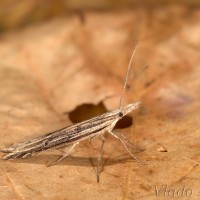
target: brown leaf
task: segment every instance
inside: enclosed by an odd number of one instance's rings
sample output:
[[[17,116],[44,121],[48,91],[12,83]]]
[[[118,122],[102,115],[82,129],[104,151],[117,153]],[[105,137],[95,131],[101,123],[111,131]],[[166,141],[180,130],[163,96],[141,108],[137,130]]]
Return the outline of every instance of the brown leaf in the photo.
[[[100,183],[96,183],[96,159],[98,154],[99,142],[95,138],[91,146],[87,141],[82,143],[72,157],[52,167],[45,166],[54,160],[61,154],[55,150],[39,154],[31,158],[0,162],[0,199],[123,199],[159,199],[156,195],[156,189],[165,186],[176,191],[184,185],[193,192],[192,199],[198,198],[200,181],[199,176],[199,137],[200,124],[199,123],[200,75],[199,64],[200,47],[199,10],[191,10],[176,6],[151,10],[139,8],[135,10],[102,13],[90,12],[85,13],[83,22],[75,15],[67,19],[63,19],[10,34],[1,36],[0,55],[0,78],[1,82],[0,99],[0,123],[1,147],[33,138],[71,124],[70,119],[75,119],[78,112],[84,115],[86,107],[89,113],[92,105],[97,105],[96,109],[100,112],[117,108],[123,85],[124,76],[132,49],[138,36],[140,45],[134,65],[140,67],[149,63],[150,68],[142,74],[141,78],[134,84],[134,92],[129,96],[132,100],[138,97],[143,103],[143,107],[136,119],[136,131],[130,128],[120,130],[147,150],[137,154],[138,158],[148,161],[145,165],[132,161],[121,144],[109,135],[106,138],[106,144],[104,158],[104,167],[100,177]],[[170,192],[166,194],[165,199],[171,199]],[[163,199],[164,191],[158,196]],[[81,120],[81,116],[76,119]],[[90,112],[94,115],[95,111]]]

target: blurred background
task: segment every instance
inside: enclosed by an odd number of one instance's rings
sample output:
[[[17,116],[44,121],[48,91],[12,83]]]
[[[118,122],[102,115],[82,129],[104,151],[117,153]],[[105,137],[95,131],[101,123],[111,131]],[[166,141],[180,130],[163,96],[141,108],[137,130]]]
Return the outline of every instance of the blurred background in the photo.
[[[45,166],[57,158],[56,154],[50,152],[32,158],[8,162],[0,161],[0,199],[67,199],[77,199],[77,195],[82,199],[133,199],[155,200],[155,185],[169,185],[180,189],[180,184],[185,185],[193,190],[194,197],[199,196],[200,174],[199,136],[200,94],[200,0],[27,0],[0,0],[0,127],[1,147],[7,147],[12,144],[34,138],[54,131],[84,119],[99,113],[118,108],[128,64],[137,39],[139,44],[133,64],[132,72],[140,72],[141,76],[135,81],[134,76],[130,76],[129,88],[134,84],[126,102],[141,101],[143,105],[134,118],[127,118],[122,127],[128,137],[146,150],[137,156],[142,160],[146,160],[149,164],[143,165],[119,157],[126,152],[122,144],[118,145],[115,139],[107,137],[105,155],[106,161],[105,168],[102,174],[102,184],[95,185],[96,177],[92,162],[98,155],[98,148],[93,148],[86,140],[76,159],[51,168]],[[150,65],[147,70],[142,70],[146,65]]]
[[[122,9],[129,8],[137,6],[143,6],[151,8],[157,6],[165,6],[173,4],[180,4],[185,5],[192,8],[196,7],[200,5],[200,0],[97,0],[93,1],[83,0],[42,0],[44,1],[36,0],[22,0],[18,1],[14,0],[0,0],[0,31],[3,32],[21,28],[30,24],[35,24],[58,17],[63,16],[70,15],[74,13],[78,13],[90,10],[102,11],[112,9]]]
[[[147,65],[154,66],[146,73],[141,73],[144,80],[142,86],[138,86],[135,93],[139,93],[138,98],[148,102],[152,105],[156,99],[160,99],[160,93],[152,99],[151,90],[156,90],[160,83],[158,78],[166,77],[167,81],[177,81],[177,76],[187,72],[190,69],[195,69],[199,62],[199,31],[198,27],[200,1],[196,0],[104,0],[87,1],[89,0],[45,0],[41,1],[37,0],[0,0],[0,29],[1,37],[0,56],[2,66],[12,66],[19,69],[27,69],[34,68],[35,72],[33,75],[37,81],[42,83],[45,90],[54,97],[60,98],[63,94],[62,90],[58,91],[61,85],[66,85],[65,91],[74,87],[79,94],[88,94],[89,91],[94,92],[88,86],[83,89],[83,84],[75,86],[69,78],[71,76],[69,68],[74,68],[74,72],[82,66],[89,68],[86,74],[95,74],[98,68],[98,74],[105,78],[111,74],[122,86],[124,79],[131,53],[137,39],[139,39],[139,57],[134,60],[134,67],[140,68]],[[98,80],[96,88],[103,88],[99,95],[95,95],[96,99],[93,103],[97,103],[106,97],[111,95],[109,89],[106,93],[106,90]],[[76,95],[74,98],[74,104],[70,106],[74,108],[82,103],[88,103],[92,99],[87,95],[83,101]],[[84,75],[80,75],[77,79],[83,83],[85,77],[86,85],[90,85]],[[61,111],[67,111],[71,109],[67,107],[64,100]],[[156,104],[156,107],[160,113],[159,105],[164,106],[162,102]],[[75,95],[73,89],[71,93],[67,93],[71,98]],[[108,103],[107,107],[111,108],[112,103]],[[109,84],[116,88],[115,83]],[[68,72],[64,73],[66,65]],[[168,96],[174,92],[170,90]],[[105,96],[100,95],[102,91]],[[69,81],[68,86],[65,80]],[[89,69],[91,65],[94,69]],[[94,85],[94,80],[90,82]],[[117,91],[122,91],[118,87]]]

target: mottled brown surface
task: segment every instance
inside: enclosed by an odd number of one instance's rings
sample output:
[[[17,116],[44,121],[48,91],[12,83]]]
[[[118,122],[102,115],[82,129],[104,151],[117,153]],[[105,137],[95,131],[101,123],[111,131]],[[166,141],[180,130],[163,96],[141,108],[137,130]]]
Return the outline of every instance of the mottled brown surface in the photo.
[[[73,158],[66,160],[53,167],[45,167],[61,153],[54,151],[44,153],[24,160],[0,161],[0,199],[109,199],[173,199],[169,196],[163,197],[163,193],[157,198],[155,192],[155,187],[166,185],[170,188],[178,189],[183,185],[193,190],[192,199],[198,199],[200,188],[199,166],[200,158],[199,148],[200,144],[199,102],[200,94],[200,9],[190,10],[184,7],[174,6],[149,10],[141,8],[133,10],[97,13],[93,12],[86,12],[82,17],[75,15],[69,18],[65,18],[16,32],[1,36],[0,45],[0,126],[1,148],[13,143],[29,139],[71,124],[67,114],[72,111],[78,106],[85,104],[97,104],[102,101],[108,109],[117,107],[122,88],[124,75],[134,42],[139,38],[140,45],[135,63],[139,68],[147,64],[151,67],[144,72],[135,85],[134,93],[131,93],[131,99],[140,99],[144,104],[136,119],[136,130],[130,127],[121,131],[147,149],[136,156],[147,161],[147,165],[142,165],[131,160],[121,144],[111,137],[107,137],[105,149],[105,164],[100,179],[100,183],[96,183],[95,166],[98,153],[98,142],[94,140],[93,147],[87,141],[81,145],[74,154]]]
[[[113,9],[118,10],[137,7],[150,8],[181,4],[193,8],[200,6],[199,0],[116,0],[70,0],[42,0],[44,1],[38,0],[19,0],[21,1],[15,0],[0,0],[0,32],[18,29],[27,26],[31,24],[37,24],[48,20],[54,18],[58,18],[63,16],[68,17],[75,14],[82,16],[83,12],[86,12],[90,10],[101,11],[101,12],[107,10]]]

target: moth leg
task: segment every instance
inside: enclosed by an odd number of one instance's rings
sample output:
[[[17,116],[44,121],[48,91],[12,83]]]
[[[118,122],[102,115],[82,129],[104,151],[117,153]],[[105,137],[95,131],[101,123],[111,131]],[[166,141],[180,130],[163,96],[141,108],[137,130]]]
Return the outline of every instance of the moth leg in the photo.
[[[77,143],[73,143],[73,145],[69,148],[67,152],[66,151],[64,155],[63,155],[58,159],[52,163],[51,162],[48,166],[47,164],[47,167],[52,166],[60,162],[65,158],[70,155],[70,154],[73,150],[79,143],[78,141]]]
[[[125,143],[121,137],[116,135],[115,133],[110,130],[111,131],[107,131],[116,138],[121,141],[127,151],[131,156],[132,158],[140,163],[145,164],[146,162],[139,159],[133,154],[129,148]]]
[[[119,136],[123,137],[124,140],[129,143],[130,146],[135,150],[139,152],[146,150],[135,145],[122,133],[118,131],[111,131],[116,135],[121,135]]]
[[[105,143],[105,139],[103,135],[104,134],[100,135],[101,137],[101,142],[102,140],[100,151],[97,162],[97,182],[99,182],[99,176],[101,171],[101,167],[100,169],[103,155],[103,148]]]

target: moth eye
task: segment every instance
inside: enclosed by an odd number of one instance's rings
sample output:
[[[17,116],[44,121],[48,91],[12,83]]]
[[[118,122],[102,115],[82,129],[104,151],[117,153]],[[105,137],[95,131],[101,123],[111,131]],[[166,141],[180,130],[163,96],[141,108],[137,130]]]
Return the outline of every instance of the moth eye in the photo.
[[[47,146],[49,142],[47,141],[45,141],[44,144],[45,148]]]
[[[120,116],[118,117],[120,117],[124,116],[123,115],[122,111],[121,113],[120,111],[118,115]]]

